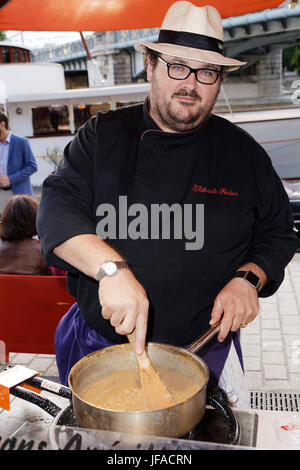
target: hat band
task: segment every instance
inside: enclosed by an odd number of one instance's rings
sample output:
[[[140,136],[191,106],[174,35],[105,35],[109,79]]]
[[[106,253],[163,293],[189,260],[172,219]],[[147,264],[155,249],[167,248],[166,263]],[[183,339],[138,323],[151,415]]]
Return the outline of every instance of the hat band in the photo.
[[[216,52],[223,54],[223,41],[209,36],[199,34],[187,32],[182,32],[171,30],[160,30],[158,41],[158,43],[167,43],[182,46],[201,49],[208,50]]]

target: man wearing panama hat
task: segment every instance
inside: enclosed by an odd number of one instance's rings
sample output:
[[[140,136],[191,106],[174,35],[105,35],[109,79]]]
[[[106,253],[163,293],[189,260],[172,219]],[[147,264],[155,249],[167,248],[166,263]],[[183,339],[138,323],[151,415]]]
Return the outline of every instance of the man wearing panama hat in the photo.
[[[202,335],[212,325],[222,318],[219,335],[200,351],[210,370],[209,388],[220,383],[231,394],[239,395],[241,386],[236,379],[233,389],[225,373],[229,358],[240,371],[242,362],[239,340],[239,328],[251,322],[258,314],[258,296],[266,297],[273,294],[282,282],[285,268],[298,246],[288,199],[266,153],[252,138],[228,121],[212,114],[224,73],[238,68],[244,63],[224,56],[222,20],[216,9],[210,6],[198,7],[189,2],[179,1],[172,5],[165,16],[157,43],[137,42],[134,47],[146,54],[145,60],[150,92],[145,103],[99,114],[88,120],[65,150],[64,164],[44,182],[38,220],[38,228],[47,264],[68,270],[68,287],[77,302],[64,317],[58,326],[55,340],[57,360],[62,382],[66,383],[70,367],[83,356],[97,349],[126,341],[126,334],[136,329],[136,350],[139,354],[144,348],[145,340],[186,346]],[[153,215],[159,206],[162,215],[158,225],[153,224]]]
[[[186,1],[179,1],[172,5],[168,11],[162,25],[157,43],[146,42],[142,41],[135,44],[135,48],[139,51],[148,53],[148,62],[147,66],[148,80],[154,82],[150,92],[150,113],[158,125],[166,131],[181,132],[197,127],[209,116],[218,95],[220,87],[222,72],[237,69],[245,63],[223,56],[223,31],[221,18],[217,10],[211,6],[197,7]],[[158,59],[166,67],[160,66],[160,73],[153,75],[153,68],[156,64]],[[171,100],[164,96],[166,92],[170,95]],[[166,74],[164,68],[167,68],[168,76]]]

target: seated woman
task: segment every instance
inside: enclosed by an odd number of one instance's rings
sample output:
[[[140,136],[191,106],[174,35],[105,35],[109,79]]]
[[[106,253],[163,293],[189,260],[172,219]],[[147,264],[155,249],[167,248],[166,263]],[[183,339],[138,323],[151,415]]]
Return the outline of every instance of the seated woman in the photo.
[[[47,266],[41,254],[41,242],[37,239],[36,218],[39,203],[34,197],[22,194],[12,196],[7,202],[4,207],[1,215],[0,232],[0,274],[35,275],[63,275],[64,273],[57,273],[54,269]]]

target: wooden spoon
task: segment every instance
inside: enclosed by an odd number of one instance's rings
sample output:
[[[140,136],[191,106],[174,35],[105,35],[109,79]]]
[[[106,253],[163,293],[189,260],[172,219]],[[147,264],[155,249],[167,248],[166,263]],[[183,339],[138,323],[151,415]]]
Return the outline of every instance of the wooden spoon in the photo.
[[[171,407],[176,404],[174,399],[169,391],[159,376],[148,356],[144,348],[143,354],[137,354],[135,351],[135,331],[127,336],[135,354],[139,369],[140,378],[145,400],[146,410],[156,410]]]

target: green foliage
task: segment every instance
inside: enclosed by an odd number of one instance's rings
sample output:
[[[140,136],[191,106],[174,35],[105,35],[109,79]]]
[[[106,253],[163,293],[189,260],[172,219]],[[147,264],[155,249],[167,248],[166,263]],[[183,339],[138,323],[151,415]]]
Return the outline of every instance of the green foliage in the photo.
[[[0,41],[4,41],[6,38],[6,36],[5,31],[0,31]]]
[[[300,72],[300,45],[296,45],[295,48],[291,63],[295,68],[295,69],[299,74]]]
[[[63,156],[63,155],[60,148],[58,147],[54,147],[52,148],[48,148],[46,151],[46,155],[42,157],[47,161],[47,162],[51,164],[51,165],[54,169],[55,172],[62,160]]]
[[[283,50],[283,67],[287,69],[289,71],[296,71],[299,75],[300,73],[300,44],[297,44],[297,45],[289,47],[289,48]]]

